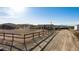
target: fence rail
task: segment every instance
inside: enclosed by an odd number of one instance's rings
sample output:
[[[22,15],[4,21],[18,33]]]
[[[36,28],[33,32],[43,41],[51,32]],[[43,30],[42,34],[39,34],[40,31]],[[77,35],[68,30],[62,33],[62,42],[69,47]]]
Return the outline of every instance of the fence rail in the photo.
[[[17,50],[21,50],[22,52],[23,50],[28,50],[27,44],[28,45],[28,42],[30,42],[30,41],[28,41],[29,39],[35,43],[32,43],[38,45],[38,43],[36,41],[35,38],[40,38],[41,41],[41,37],[45,37],[45,36],[48,36],[51,32],[47,30],[43,30],[44,31],[34,32],[34,33],[28,33],[28,34],[21,35],[21,34],[15,34],[15,33],[3,33],[3,32],[0,32],[0,43],[1,45],[6,45],[6,46],[9,46],[10,49],[9,50],[12,51],[14,47],[15,49],[17,49]],[[19,44],[22,44],[22,47],[24,46],[24,48],[19,48],[19,47],[16,47],[19,42]],[[30,47],[30,48],[32,48]],[[27,42],[28,41],[28,42]],[[9,43],[10,42],[10,43]],[[15,45],[14,44],[15,44]],[[31,45],[32,45],[32,44]],[[32,49],[31,50],[32,50]]]

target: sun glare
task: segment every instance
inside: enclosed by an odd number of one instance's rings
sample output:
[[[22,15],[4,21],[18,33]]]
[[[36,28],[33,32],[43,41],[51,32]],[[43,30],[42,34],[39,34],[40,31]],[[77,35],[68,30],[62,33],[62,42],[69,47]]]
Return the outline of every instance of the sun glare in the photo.
[[[13,7],[8,7],[10,8],[8,14],[12,17],[16,17],[14,16],[21,14],[22,12],[23,14],[25,10],[26,12],[26,8],[22,6],[11,6]]]
[[[23,12],[24,11],[24,7],[21,7],[17,6],[19,7],[15,6],[14,7],[10,7],[11,9],[12,10],[17,13]]]

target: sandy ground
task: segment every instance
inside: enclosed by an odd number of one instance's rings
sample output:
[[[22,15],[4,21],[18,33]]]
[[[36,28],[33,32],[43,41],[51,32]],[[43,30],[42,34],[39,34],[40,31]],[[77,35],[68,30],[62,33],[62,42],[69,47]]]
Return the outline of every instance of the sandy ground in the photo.
[[[79,41],[76,37],[71,31],[67,30],[63,30],[59,31],[59,32],[52,40],[47,46],[44,50],[45,51],[79,51]],[[29,48],[32,46],[36,45],[34,42],[34,41],[30,41],[30,43],[26,46]],[[23,49],[24,47],[24,45],[23,44],[19,45],[21,44],[16,44],[16,41],[15,43],[14,45],[13,43],[14,46],[19,47]],[[16,39],[17,42],[18,41],[22,43],[23,43],[23,39]],[[39,41],[43,39],[44,38],[39,38],[38,40],[36,39],[35,41]],[[2,37],[0,36],[0,38],[4,38]],[[6,48],[8,47],[3,46]],[[38,47],[37,49],[39,49]],[[9,38],[8,39],[9,41]],[[11,38],[10,37],[10,39],[11,39]],[[9,44],[10,44],[10,43],[9,42]],[[8,48],[9,50],[9,47]],[[13,48],[13,50],[14,50],[14,49]],[[16,49],[15,50],[16,52]]]
[[[0,29],[0,34],[1,32],[5,33],[9,33],[20,34],[25,34],[29,33],[42,31],[43,30],[35,29],[18,29],[10,30],[6,30],[2,29],[4,30]]]
[[[67,30],[61,30],[54,38],[48,45],[45,49],[45,51],[78,51],[79,49],[79,42],[75,35],[71,32]]]
[[[14,37],[14,41],[13,44],[15,47],[18,47],[18,48],[25,50],[24,40],[22,34],[21,36],[18,36],[18,35],[13,35],[16,36]],[[33,39],[33,35],[31,34],[30,35],[26,35],[26,37],[32,36],[29,38],[24,39],[26,40],[26,43],[28,43],[26,44],[28,49],[30,49],[32,46],[35,46],[37,44],[32,40]],[[34,36],[36,39],[34,39],[36,41],[38,42],[41,41],[45,37],[47,36],[47,32],[44,33],[45,35],[44,37],[42,32],[40,34],[41,37],[38,37],[38,35],[39,33],[34,34],[37,35],[37,36]],[[6,36],[11,36],[11,37],[5,37],[4,44],[8,44],[8,45],[11,45],[12,43],[11,41],[12,41],[12,35],[8,35],[8,34],[6,34]],[[11,48],[9,46],[5,46],[5,45],[0,45],[0,47],[3,47],[3,49],[8,50]],[[5,30],[3,32],[5,31],[5,32],[7,32],[7,33],[9,32],[9,33],[16,33],[16,31],[12,30],[9,31],[9,30]],[[33,31],[27,30],[28,33],[31,33],[31,32],[40,32],[41,30],[33,30]],[[2,43],[2,40],[3,40],[3,36],[0,36],[0,43]],[[15,38],[15,37],[21,37],[21,38]],[[3,35],[3,34],[0,34],[0,35]],[[15,52],[17,49],[15,49]],[[19,32],[17,32],[18,34]],[[1,30],[0,30],[1,31]],[[29,31],[30,31],[30,32]],[[26,33],[27,34],[27,33]],[[36,37],[37,37],[37,38]],[[21,39],[22,38],[22,39]],[[14,50],[14,49],[13,50]]]

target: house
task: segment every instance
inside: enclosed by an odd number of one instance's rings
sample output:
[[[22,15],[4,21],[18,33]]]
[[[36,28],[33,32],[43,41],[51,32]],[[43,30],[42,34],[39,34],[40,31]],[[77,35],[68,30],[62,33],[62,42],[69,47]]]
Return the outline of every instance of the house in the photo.
[[[74,28],[74,30],[79,30],[79,25],[75,25]]]

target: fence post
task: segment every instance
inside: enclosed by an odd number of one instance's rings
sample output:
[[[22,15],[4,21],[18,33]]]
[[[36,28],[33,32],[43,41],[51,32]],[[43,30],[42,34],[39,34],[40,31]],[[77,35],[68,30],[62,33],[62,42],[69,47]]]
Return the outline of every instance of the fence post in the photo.
[[[44,28],[43,30],[43,37],[44,35]]]
[[[3,33],[3,36],[2,43],[3,45],[3,41],[5,40],[5,33]]]
[[[48,36],[50,34],[50,30],[48,30]]]
[[[37,43],[34,39],[34,33],[32,33],[33,37],[32,39],[34,42],[34,43],[38,44]]]
[[[14,34],[12,32],[12,41],[10,49],[11,52],[12,50],[14,39]]]
[[[33,41],[34,39],[34,32],[33,34]]]
[[[24,34],[24,43],[25,49],[27,52],[26,40],[25,41],[26,37],[26,34]]]
[[[38,37],[40,37],[40,32],[38,32]]]

